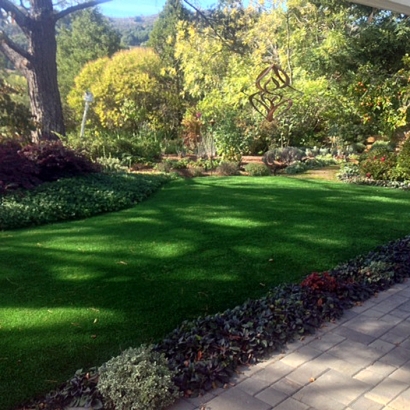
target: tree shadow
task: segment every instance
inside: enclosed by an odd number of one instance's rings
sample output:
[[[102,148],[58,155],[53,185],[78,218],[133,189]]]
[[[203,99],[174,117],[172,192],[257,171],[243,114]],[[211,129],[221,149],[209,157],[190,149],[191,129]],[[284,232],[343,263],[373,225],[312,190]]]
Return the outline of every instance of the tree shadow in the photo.
[[[210,178],[175,181],[151,198],[131,209],[75,222],[54,224],[38,228],[0,233],[0,331],[2,335],[2,351],[0,355],[0,408],[7,409],[31,395],[48,390],[71,376],[78,368],[99,365],[127,347],[157,341],[186,319],[217,312],[264,294],[268,288],[284,281],[295,281],[315,270],[324,270],[388,241],[408,234],[410,226],[410,210],[408,204],[409,193],[305,180],[270,178],[242,178]]]

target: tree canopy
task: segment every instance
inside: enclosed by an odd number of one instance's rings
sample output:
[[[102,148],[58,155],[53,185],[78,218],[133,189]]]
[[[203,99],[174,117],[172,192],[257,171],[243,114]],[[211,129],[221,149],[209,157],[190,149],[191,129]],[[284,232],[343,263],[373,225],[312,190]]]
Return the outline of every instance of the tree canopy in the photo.
[[[57,38],[57,50],[58,80],[60,92],[64,101],[74,84],[74,79],[80,72],[85,63],[106,56],[111,56],[121,48],[120,44],[121,40],[119,33],[113,28],[108,19],[103,16],[97,9],[93,8],[73,13],[70,20],[58,29]]]

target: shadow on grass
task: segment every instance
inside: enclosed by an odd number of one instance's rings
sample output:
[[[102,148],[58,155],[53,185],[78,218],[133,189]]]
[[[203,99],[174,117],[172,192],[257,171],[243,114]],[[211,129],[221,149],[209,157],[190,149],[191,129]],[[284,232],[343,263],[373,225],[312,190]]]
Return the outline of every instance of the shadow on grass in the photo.
[[[101,364],[127,347],[157,341],[186,319],[217,312],[263,295],[269,287],[282,282],[298,281],[309,272],[325,270],[388,241],[407,235],[410,230],[409,192],[285,178],[241,178],[212,178],[175,181],[148,200],[131,209],[82,221],[55,224],[38,228],[0,233],[0,327],[2,348],[0,354],[0,408],[7,410],[34,395],[46,392],[74,374],[75,370]]]

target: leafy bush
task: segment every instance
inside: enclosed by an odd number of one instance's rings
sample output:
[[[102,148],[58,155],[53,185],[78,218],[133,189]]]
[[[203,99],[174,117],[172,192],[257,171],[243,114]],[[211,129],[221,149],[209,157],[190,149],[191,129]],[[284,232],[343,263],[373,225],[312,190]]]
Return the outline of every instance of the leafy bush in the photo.
[[[201,167],[190,167],[189,170],[191,174],[193,177],[197,177],[202,176],[205,171],[205,169]]]
[[[21,147],[17,142],[11,141],[0,144],[0,195],[20,188],[29,189],[38,185],[42,182],[38,177],[39,170],[37,164],[34,163],[27,158],[19,154]]]
[[[186,169],[191,162],[189,159],[180,159],[178,160],[172,160],[171,163],[173,169]]]
[[[161,145],[161,150],[163,154],[167,154],[184,155],[186,154],[186,148],[183,143],[182,139],[177,139],[179,140],[164,140]]]
[[[165,160],[155,165],[154,168],[156,170],[163,173],[169,173],[173,167],[173,165],[171,161],[169,161]]]
[[[92,132],[81,138],[76,134],[69,134],[66,138],[66,143],[76,151],[86,153],[90,158],[94,159],[104,157],[110,157],[117,158],[123,163],[128,160],[128,166],[132,166],[132,162],[138,162],[141,158],[151,160],[159,158],[161,154],[161,137],[153,130],[148,126],[144,126],[136,132],[126,131],[109,132],[99,131]]]
[[[225,161],[235,161],[239,162],[241,159],[243,154],[248,150],[249,143],[243,133],[236,114],[233,110],[224,111],[224,116],[217,122],[213,129],[213,136],[218,154]]]
[[[290,174],[295,174],[302,173],[308,170],[308,166],[305,164],[299,161],[290,165],[285,168],[285,173]]]
[[[98,157],[96,160],[97,164],[101,165],[102,170],[108,172],[123,172],[127,171],[128,167],[124,166],[121,161],[117,158],[109,157]]]
[[[318,155],[314,158],[314,162],[315,160],[317,164],[317,167],[321,167],[338,164],[338,160],[333,156],[330,154],[326,154],[328,155]],[[309,160],[307,160],[306,163],[309,163]]]
[[[357,143],[352,143],[348,148],[348,152],[351,153],[358,153],[360,154],[364,152],[366,148],[365,144],[359,142]]]
[[[141,201],[150,195],[169,179],[162,175],[123,174],[118,173],[114,174],[90,174],[75,178],[61,179],[55,182],[44,183],[32,190],[8,195],[0,198],[0,230],[12,229],[61,221],[79,219],[102,213],[120,210],[131,206]]]
[[[83,174],[97,171],[97,167],[87,158],[79,153],[65,147],[61,141],[42,141],[37,144],[30,144],[21,149],[20,154],[29,160],[38,167],[38,177],[43,181],[54,181],[60,178],[71,177]]]
[[[387,180],[391,179],[391,172],[395,169],[397,162],[397,155],[389,150],[388,148],[383,147],[379,148],[376,148],[364,154],[359,157],[359,167],[360,173],[364,176],[378,180]]]
[[[359,270],[359,275],[363,278],[362,280],[370,284],[375,282],[379,284],[387,281],[386,285],[388,286],[389,282],[394,278],[394,265],[381,261],[371,261],[368,265],[363,268]]]
[[[260,163],[249,163],[245,165],[245,171],[251,176],[267,176],[271,174],[270,168],[265,165],[266,164]]]
[[[347,164],[342,164],[342,165],[338,174],[337,175],[338,179],[343,180],[348,180],[354,177],[359,177],[360,175],[359,165],[351,163],[345,163]]]
[[[142,346],[137,349],[130,348],[118,356],[113,358],[99,368],[99,379],[97,387],[103,396],[108,405],[113,405],[116,410],[160,410],[172,404],[179,396],[177,389],[172,381],[173,374],[168,368],[168,363],[164,355],[152,350],[151,346],[148,347]]]
[[[29,108],[24,104],[14,99],[12,95],[16,95],[20,96],[25,94],[24,87],[14,87],[9,84],[2,78],[0,80],[0,142],[3,137],[9,135],[17,135],[28,139],[31,131],[35,129],[31,114]],[[4,76],[4,71],[1,75]]]
[[[265,153],[263,157],[265,164],[269,165],[271,163],[275,161],[283,163],[289,165],[297,161],[300,161],[305,155],[303,151],[298,148],[294,147],[287,147],[283,148],[276,148]]]
[[[230,176],[237,175],[239,172],[239,166],[237,162],[228,162],[224,161],[220,163],[216,169],[216,171],[219,175],[226,176]]]
[[[397,165],[397,170],[400,176],[401,181],[402,180],[410,180],[410,139],[407,139],[404,143],[399,153],[398,152]]]
[[[376,140],[370,147],[369,152],[383,151],[393,152],[394,151],[394,147],[390,142],[386,141]]]
[[[199,159],[195,162],[190,164],[189,166],[192,167],[200,167],[204,169],[206,171],[210,171],[216,169],[219,165],[220,163],[225,162],[227,162],[219,159]]]
[[[334,292],[337,287],[337,282],[334,277],[330,276],[328,272],[318,273],[314,272],[301,282],[301,286],[307,287],[315,291],[319,291]]]

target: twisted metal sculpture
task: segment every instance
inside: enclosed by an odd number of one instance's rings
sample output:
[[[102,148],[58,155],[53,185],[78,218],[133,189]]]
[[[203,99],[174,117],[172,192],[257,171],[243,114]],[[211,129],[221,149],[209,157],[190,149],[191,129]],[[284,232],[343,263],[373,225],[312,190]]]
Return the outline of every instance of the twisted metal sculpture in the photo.
[[[287,88],[293,89],[289,76],[277,65],[273,64],[262,71],[256,79],[256,86],[259,91],[253,94],[248,98],[253,108],[262,115],[265,116],[268,122],[272,122],[275,114],[279,115],[284,113],[292,107],[293,103],[292,99],[284,97],[282,93],[277,91]]]

